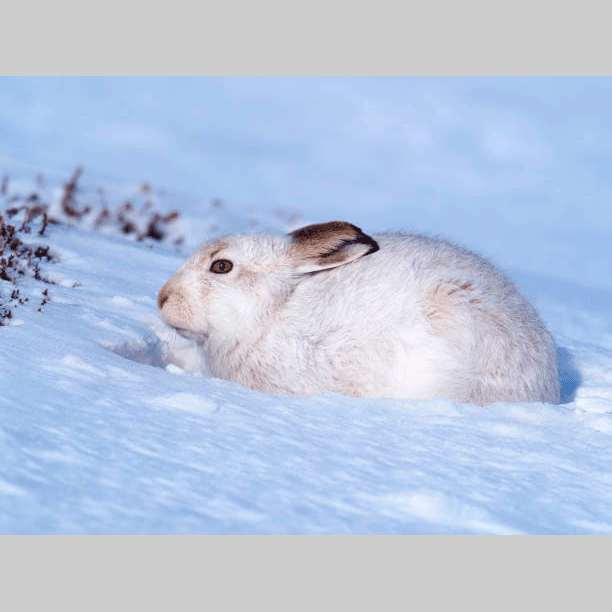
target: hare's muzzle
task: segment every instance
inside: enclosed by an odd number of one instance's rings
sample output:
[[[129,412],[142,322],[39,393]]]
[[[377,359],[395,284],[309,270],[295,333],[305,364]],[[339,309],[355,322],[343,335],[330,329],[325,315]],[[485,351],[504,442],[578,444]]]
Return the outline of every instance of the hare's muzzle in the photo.
[[[170,287],[169,288],[167,282],[162,288],[159,293],[157,299],[157,304],[159,309],[162,310],[164,305],[167,301],[172,291]]]

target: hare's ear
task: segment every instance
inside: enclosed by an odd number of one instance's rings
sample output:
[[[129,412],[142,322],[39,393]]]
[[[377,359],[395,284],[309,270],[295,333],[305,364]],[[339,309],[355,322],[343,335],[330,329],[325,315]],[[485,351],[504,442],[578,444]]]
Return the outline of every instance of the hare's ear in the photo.
[[[369,236],[363,233],[360,228],[345,222],[334,221],[326,223],[310,225],[294,231],[289,234],[291,240],[290,253],[297,271],[304,273],[323,270],[343,265],[379,250],[377,242]]]

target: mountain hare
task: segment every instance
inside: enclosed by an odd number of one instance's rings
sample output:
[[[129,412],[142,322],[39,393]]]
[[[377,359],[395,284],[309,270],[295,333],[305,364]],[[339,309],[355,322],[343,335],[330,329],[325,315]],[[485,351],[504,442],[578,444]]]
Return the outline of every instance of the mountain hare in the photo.
[[[448,242],[417,235],[390,233],[367,235],[352,224],[338,221],[307,226],[285,235],[238,234],[209,241],[190,257],[160,290],[158,301],[161,318],[181,335],[196,340],[212,374],[267,393],[307,395],[329,391],[364,397],[417,399],[442,398],[482,405],[499,401],[535,401],[560,403],[556,345],[534,309],[503,274],[476,254]]]

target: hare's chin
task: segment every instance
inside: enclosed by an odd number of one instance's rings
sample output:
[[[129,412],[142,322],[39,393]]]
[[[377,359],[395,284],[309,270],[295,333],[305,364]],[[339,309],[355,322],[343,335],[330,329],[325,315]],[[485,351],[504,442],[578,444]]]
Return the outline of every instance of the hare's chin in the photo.
[[[175,331],[182,337],[186,339],[200,341],[206,340],[209,335],[202,333],[194,332],[183,328],[172,326]]]

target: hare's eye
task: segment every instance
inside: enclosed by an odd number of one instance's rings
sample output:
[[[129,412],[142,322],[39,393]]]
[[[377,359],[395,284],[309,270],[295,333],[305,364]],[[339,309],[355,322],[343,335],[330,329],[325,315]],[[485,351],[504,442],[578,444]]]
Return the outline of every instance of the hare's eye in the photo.
[[[232,262],[228,260],[224,259],[214,260],[209,270],[217,274],[224,274],[229,272],[232,270],[233,266]]]

